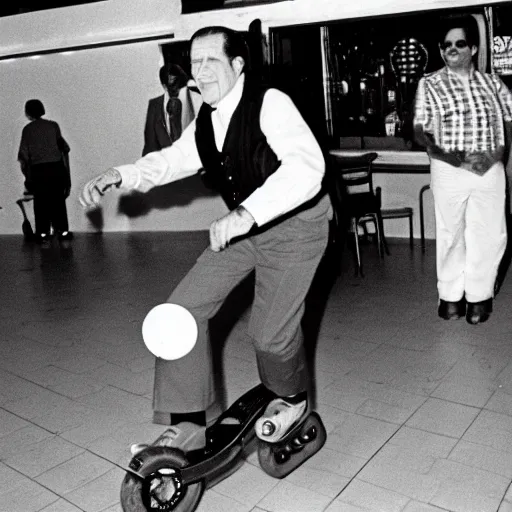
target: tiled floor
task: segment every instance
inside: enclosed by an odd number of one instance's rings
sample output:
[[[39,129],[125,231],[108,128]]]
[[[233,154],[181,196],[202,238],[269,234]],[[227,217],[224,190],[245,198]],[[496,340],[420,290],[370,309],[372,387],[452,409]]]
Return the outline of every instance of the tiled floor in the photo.
[[[489,323],[477,326],[440,320],[436,314],[434,244],[427,245],[426,255],[403,244],[393,244],[390,256],[380,262],[374,246],[363,246],[366,277],[354,277],[350,254],[344,255],[342,275],[336,279],[329,271],[321,272],[309,298],[305,326],[310,354],[314,354],[318,409],[329,432],[326,446],[303,466],[281,481],[271,478],[259,468],[255,454],[250,454],[241,469],[205,494],[199,512],[442,512],[512,512],[512,441],[512,280],[505,281]],[[33,512],[120,511],[119,490],[131,442],[153,440],[165,427],[150,424],[153,360],[142,343],[140,331],[142,319],[152,306],[164,300],[206,242],[205,233],[78,235],[69,254],[61,253],[57,247],[45,253],[14,236],[0,237],[0,508],[1,512]],[[258,382],[255,361],[245,335],[246,315],[232,328],[228,320],[251,300],[243,285],[215,322],[216,341],[229,333],[223,356],[228,402]]]

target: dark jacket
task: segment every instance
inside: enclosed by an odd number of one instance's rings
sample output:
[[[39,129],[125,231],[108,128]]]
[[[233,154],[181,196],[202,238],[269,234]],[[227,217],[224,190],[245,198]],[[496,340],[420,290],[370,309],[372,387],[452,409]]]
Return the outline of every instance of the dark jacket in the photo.
[[[151,99],[148,104],[144,134],[144,146],[142,156],[146,155],[148,153],[162,149],[171,145],[173,141],[171,141],[169,133],[166,126],[166,122],[164,116],[164,95]]]
[[[57,162],[61,160],[63,155],[69,153],[70,149],[68,144],[62,136],[59,126],[55,121],[40,118],[32,121],[23,128],[18,156],[18,160],[30,166],[45,163]]]
[[[33,189],[34,181],[38,179],[34,174],[34,168],[42,167],[46,167],[53,165],[59,169],[59,174],[63,182],[68,189],[71,185],[71,181],[68,155],[70,151],[70,147],[62,136],[58,123],[46,119],[40,118],[32,121],[23,128],[18,157],[22,172],[25,177],[25,187],[29,190]]]

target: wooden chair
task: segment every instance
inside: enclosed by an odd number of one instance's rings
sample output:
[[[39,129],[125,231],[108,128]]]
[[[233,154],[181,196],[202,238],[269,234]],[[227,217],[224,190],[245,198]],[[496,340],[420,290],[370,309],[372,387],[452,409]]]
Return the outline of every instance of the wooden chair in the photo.
[[[379,256],[383,257],[384,251],[388,252],[387,245],[384,235],[381,207],[380,187],[374,191],[372,175],[372,163],[377,157],[377,153],[369,152],[359,156],[349,157],[333,156],[331,160],[330,172],[332,176],[331,181],[335,189],[335,193],[330,195],[335,197],[334,203],[335,215],[337,220],[338,230],[345,229],[352,231],[354,238],[356,265],[356,275],[363,275],[360,245],[359,240],[359,227],[370,221],[374,223],[377,236],[377,241]]]
[[[413,208],[407,206],[405,207],[401,207],[386,209],[381,209],[382,217],[384,219],[392,219],[407,218],[409,225],[409,242],[411,249],[414,248],[414,239],[413,216]]]

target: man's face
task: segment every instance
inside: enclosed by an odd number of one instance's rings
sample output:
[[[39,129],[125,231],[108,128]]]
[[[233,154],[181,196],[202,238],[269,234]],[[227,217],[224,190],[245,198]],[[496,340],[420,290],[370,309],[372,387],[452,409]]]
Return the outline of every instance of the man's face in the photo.
[[[460,69],[470,69],[472,57],[476,54],[477,50],[476,46],[469,46],[466,40],[466,35],[464,30],[460,28],[456,28],[449,31],[446,35],[440,49],[442,58],[448,67],[455,70]]]
[[[230,61],[224,51],[224,34],[215,34],[205,36],[194,40],[191,47],[191,68],[192,76],[196,83],[201,93],[204,102],[215,108],[218,103],[234,86],[243,69],[243,59],[238,57]]]
[[[168,93],[170,97],[178,97],[180,89],[179,86],[179,80],[178,76],[170,75],[168,79],[166,88]]]

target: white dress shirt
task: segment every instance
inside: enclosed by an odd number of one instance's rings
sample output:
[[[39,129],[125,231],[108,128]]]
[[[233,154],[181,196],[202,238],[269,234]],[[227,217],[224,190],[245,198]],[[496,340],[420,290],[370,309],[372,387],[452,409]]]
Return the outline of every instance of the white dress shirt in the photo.
[[[168,134],[170,134],[170,126],[169,115],[167,111],[167,104],[170,98],[170,96],[167,91],[168,90],[164,90],[164,98],[162,107],[163,115],[165,122],[166,129]]]
[[[325,170],[325,164],[321,150],[311,131],[289,97],[277,89],[268,89],[264,96],[260,116],[260,127],[281,165],[266,181],[241,203],[260,226],[294,209],[315,196],[320,190]],[[122,187],[130,189],[135,189],[145,192],[155,186],[164,184],[188,177],[196,173],[202,167],[195,141],[195,119],[184,131],[182,135],[172,146],[148,154],[132,164],[116,167],[122,177]],[[244,74],[242,74],[231,91],[221,100],[212,115],[212,121],[217,149],[221,151],[231,118],[242,96],[244,81]]]

